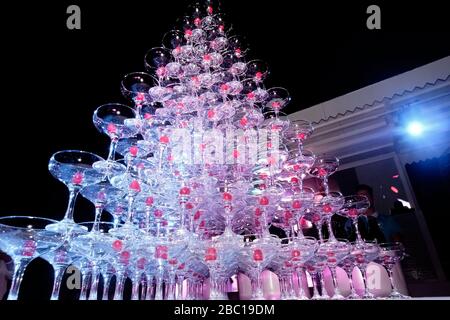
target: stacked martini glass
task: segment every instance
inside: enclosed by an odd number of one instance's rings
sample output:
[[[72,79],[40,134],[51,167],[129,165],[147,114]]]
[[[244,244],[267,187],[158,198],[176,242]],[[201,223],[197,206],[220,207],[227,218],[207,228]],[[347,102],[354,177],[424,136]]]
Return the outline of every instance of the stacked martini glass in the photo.
[[[193,6],[191,13],[182,19],[175,29],[164,35],[161,46],[148,51],[144,58],[146,72],[134,72],[125,76],[119,88],[130,104],[107,103],[97,108],[93,115],[93,123],[100,133],[108,136],[111,142],[105,158],[81,150],[66,150],[55,153],[49,161],[49,172],[69,189],[68,208],[62,220],[57,221],[35,217],[0,217],[0,248],[12,257],[15,265],[13,283],[8,298],[17,300],[21,280],[27,265],[33,258],[42,257],[54,267],[55,277],[51,299],[58,299],[64,273],[70,265],[76,266],[82,275],[80,299],[123,299],[126,279],[132,280],[132,300],[191,299],[226,299],[231,276],[242,272],[252,279],[253,299],[264,299],[261,273],[268,269],[281,276],[283,299],[308,299],[302,280],[310,276],[314,284],[312,299],[345,299],[337,285],[331,297],[324,289],[323,271],[328,268],[336,285],[336,267],[361,270],[364,277],[367,264],[377,259],[386,266],[391,276],[393,266],[405,255],[401,244],[378,244],[364,241],[359,235],[355,244],[334,237],[330,220],[336,213],[356,221],[370,205],[366,197],[346,196],[329,190],[328,179],[339,167],[339,159],[326,155],[317,155],[303,147],[315,128],[306,120],[290,121],[282,111],[291,100],[288,90],[278,87],[266,88],[264,81],[269,75],[268,65],[260,60],[248,60],[249,52],[243,39],[232,33],[212,0]],[[75,202],[79,194],[95,206],[90,223],[76,223],[74,219]],[[303,186],[304,179],[311,176],[322,180],[324,193]],[[319,230],[318,239],[304,236],[302,230],[309,223]],[[282,240],[268,231],[272,224],[285,230],[287,237]],[[361,297],[354,290],[348,298],[374,298],[367,288]],[[328,228],[328,239],[324,239],[321,231],[323,226]],[[102,222],[102,212],[108,212],[110,219]],[[394,287],[392,297],[403,297]]]

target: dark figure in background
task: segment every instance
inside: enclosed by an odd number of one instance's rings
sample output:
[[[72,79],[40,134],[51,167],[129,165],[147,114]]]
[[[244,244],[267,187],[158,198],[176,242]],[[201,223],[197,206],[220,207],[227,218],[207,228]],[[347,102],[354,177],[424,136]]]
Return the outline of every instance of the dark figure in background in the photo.
[[[359,195],[366,196],[370,202],[370,206],[364,215],[360,216],[358,220],[358,225],[361,236],[364,240],[372,241],[375,240],[379,243],[386,242],[386,237],[382,229],[381,221],[384,220],[384,216],[377,212],[374,203],[373,189],[370,186],[361,184],[357,186],[356,190],[356,194]],[[348,233],[348,237],[350,241],[356,241],[356,232],[350,220],[346,224],[346,229]]]

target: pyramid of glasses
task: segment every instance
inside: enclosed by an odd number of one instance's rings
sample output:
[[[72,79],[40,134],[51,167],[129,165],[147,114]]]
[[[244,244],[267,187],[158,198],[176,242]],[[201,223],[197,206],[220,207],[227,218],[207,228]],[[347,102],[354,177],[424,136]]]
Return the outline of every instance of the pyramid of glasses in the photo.
[[[324,289],[322,271],[329,267],[336,284],[336,267],[342,267],[351,276],[352,268],[359,267],[364,277],[366,264],[377,259],[390,270],[404,256],[401,244],[380,245],[363,240],[359,234],[357,220],[369,206],[368,199],[362,196],[344,197],[341,193],[328,191],[328,177],[338,169],[339,161],[335,157],[315,155],[302,147],[314,130],[307,120],[290,121],[281,111],[291,100],[287,90],[279,87],[265,88],[264,81],[269,73],[267,65],[261,60],[247,61],[248,49],[241,38],[233,34],[212,1],[194,5],[191,14],[183,18],[176,29],[164,35],[161,47],[151,49],[145,56],[145,71],[126,75],[121,84],[121,92],[130,101],[130,106],[114,103],[102,105],[94,112],[93,123],[99,131],[111,138],[107,159],[77,149],[56,152],[49,161],[49,172],[67,186],[70,193],[68,209],[60,222],[36,217],[0,217],[0,248],[13,258],[15,270],[9,299],[17,299],[23,273],[31,260],[40,256],[54,267],[55,277],[51,299],[58,299],[63,277],[69,265],[77,267],[82,277],[80,299],[122,299],[127,277],[132,281],[131,299],[226,299],[231,276],[241,273],[251,278],[254,299],[264,299],[261,273],[267,269],[279,275],[282,299],[307,299],[305,288],[298,285],[308,273],[314,281],[313,299],[331,298]],[[337,213],[352,219],[357,232],[357,241],[353,244],[334,237],[330,220]],[[90,223],[76,223],[73,218],[76,199],[79,193],[96,207]],[[323,191],[303,187],[303,180],[311,175],[323,181]],[[268,233],[270,224],[285,230],[286,238],[280,239]],[[318,239],[304,236],[302,229],[311,225],[318,227]],[[328,229],[328,239],[322,238],[322,225]],[[337,287],[332,298],[344,299]],[[367,287],[362,298],[373,297]],[[360,298],[352,287],[350,298]],[[393,285],[392,297],[401,297]]]

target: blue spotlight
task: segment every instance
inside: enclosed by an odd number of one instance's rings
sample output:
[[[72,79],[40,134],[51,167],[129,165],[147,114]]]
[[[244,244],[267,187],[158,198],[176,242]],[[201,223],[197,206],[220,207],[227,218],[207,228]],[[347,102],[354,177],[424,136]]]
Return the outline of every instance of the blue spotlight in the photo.
[[[409,124],[407,127],[407,132],[412,136],[421,136],[424,130],[423,124],[417,121],[414,121],[410,123]]]

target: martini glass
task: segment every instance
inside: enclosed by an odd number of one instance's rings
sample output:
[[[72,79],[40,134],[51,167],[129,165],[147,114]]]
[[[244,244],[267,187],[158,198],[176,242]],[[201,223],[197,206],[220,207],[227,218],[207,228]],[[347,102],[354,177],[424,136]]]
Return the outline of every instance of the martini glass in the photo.
[[[125,170],[124,166],[114,161],[116,147],[119,139],[128,138],[132,137],[138,133],[139,129],[136,117],[136,113],[131,107],[116,103],[110,103],[98,107],[93,116],[93,122],[97,130],[108,135],[111,140],[108,157],[107,160],[100,161],[94,164],[93,167],[100,172],[108,176],[122,174]]]
[[[364,294],[362,298],[365,299],[374,299],[374,295],[370,292],[367,283],[367,277],[366,270],[369,263],[377,258],[379,254],[380,249],[376,241],[357,241],[353,246],[351,252],[351,256],[353,257],[354,263],[360,270],[363,278],[365,290]]]
[[[320,244],[316,254],[317,256],[321,257],[329,268],[332,274],[333,283],[334,287],[334,294],[331,299],[338,300],[343,300],[344,298],[340,291],[339,286],[337,280],[336,268],[339,262],[343,260],[350,252],[351,246],[347,240],[343,239],[326,240]]]
[[[49,252],[57,248],[63,242],[63,234],[58,233],[45,230],[45,227],[56,222],[55,220],[29,216],[7,216],[5,217],[0,217],[0,249],[10,256],[14,263],[14,270],[11,287],[7,299],[10,300],[17,300],[20,286],[26,268],[32,260]]]
[[[385,267],[388,273],[390,279],[392,290],[391,294],[386,298],[397,299],[409,299],[410,297],[400,293],[397,288],[395,282],[393,278],[393,269],[397,263],[399,263],[405,256],[405,249],[402,243],[396,242],[391,243],[383,243],[379,245],[380,249],[380,253],[377,260]]]
[[[326,223],[328,231],[328,239],[331,241],[336,241],[331,225],[331,219],[334,214],[343,206],[344,200],[342,194],[338,192],[330,192],[328,193],[316,193],[313,206],[315,214],[319,214],[322,218],[322,220]]]
[[[78,194],[82,188],[102,181],[103,175],[93,168],[93,164],[104,161],[101,157],[91,153],[83,151],[71,150],[67,150],[63,151],[59,151],[52,156],[49,162],[49,171],[54,177],[66,185],[70,193],[68,205],[64,218],[59,222],[55,224],[50,224],[46,226],[47,230],[63,233],[65,233],[69,230],[72,232],[84,232],[86,229],[78,225],[74,221],[73,216],[76,199]]]
[[[310,174],[315,177],[319,178],[323,180],[323,185],[325,189],[325,193],[328,194],[329,192],[328,178],[334,173],[335,173],[339,165],[339,159],[335,157],[331,156],[324,155],[316,157],[316,161],[310,170]]]
[[[311,123],[305,120],[293,120],[290,124],[290,128],[289,128],[286,136],[290,140],[297,143],[298,149],[300,152],[303,148],[304,141],[310,137],[314,130],[314,129]]]
[[[314,255],[318,247],[318,243],[316,239],[312,237],[304,237],[300,238],[295,238],[290,244],[290,260],[294,267],[298,277],[299,283],[299,289],[298,300],[307,300],[303,287],[303,282],[304,266],[307,261],[314,257]]]
[[[287,160],[285,163],[285,167],[288,171],[293,173],[297,175],[298,179],[299,189],[301,190],[303,187],[303,181],[307,175],[310,169],[315,162],[315,155],[311,151],[303,149],[293,149],[289,151],[289,155]]]
[[[356,231],[357,238],[356,243],[365,243],[361,236],[359,231],[358,222],[358,217],[365,213],[370,206],[370,202],[366,196],[358,195],[350,195],[352,196],[347,196],[342,199],[344,199],[344,203],[341,209],[336,213],[347,218],[351,219]]]
[[[134,102],[136,106],[136,113],[139,117],[141,114],[142,105],[152,102],[152,100],[148,93],[150,88],[152,87],[157,80],[150,75],[146,73],[142,72],[133,72],[125,76],[121,83],[121,91],[124,97]]]

